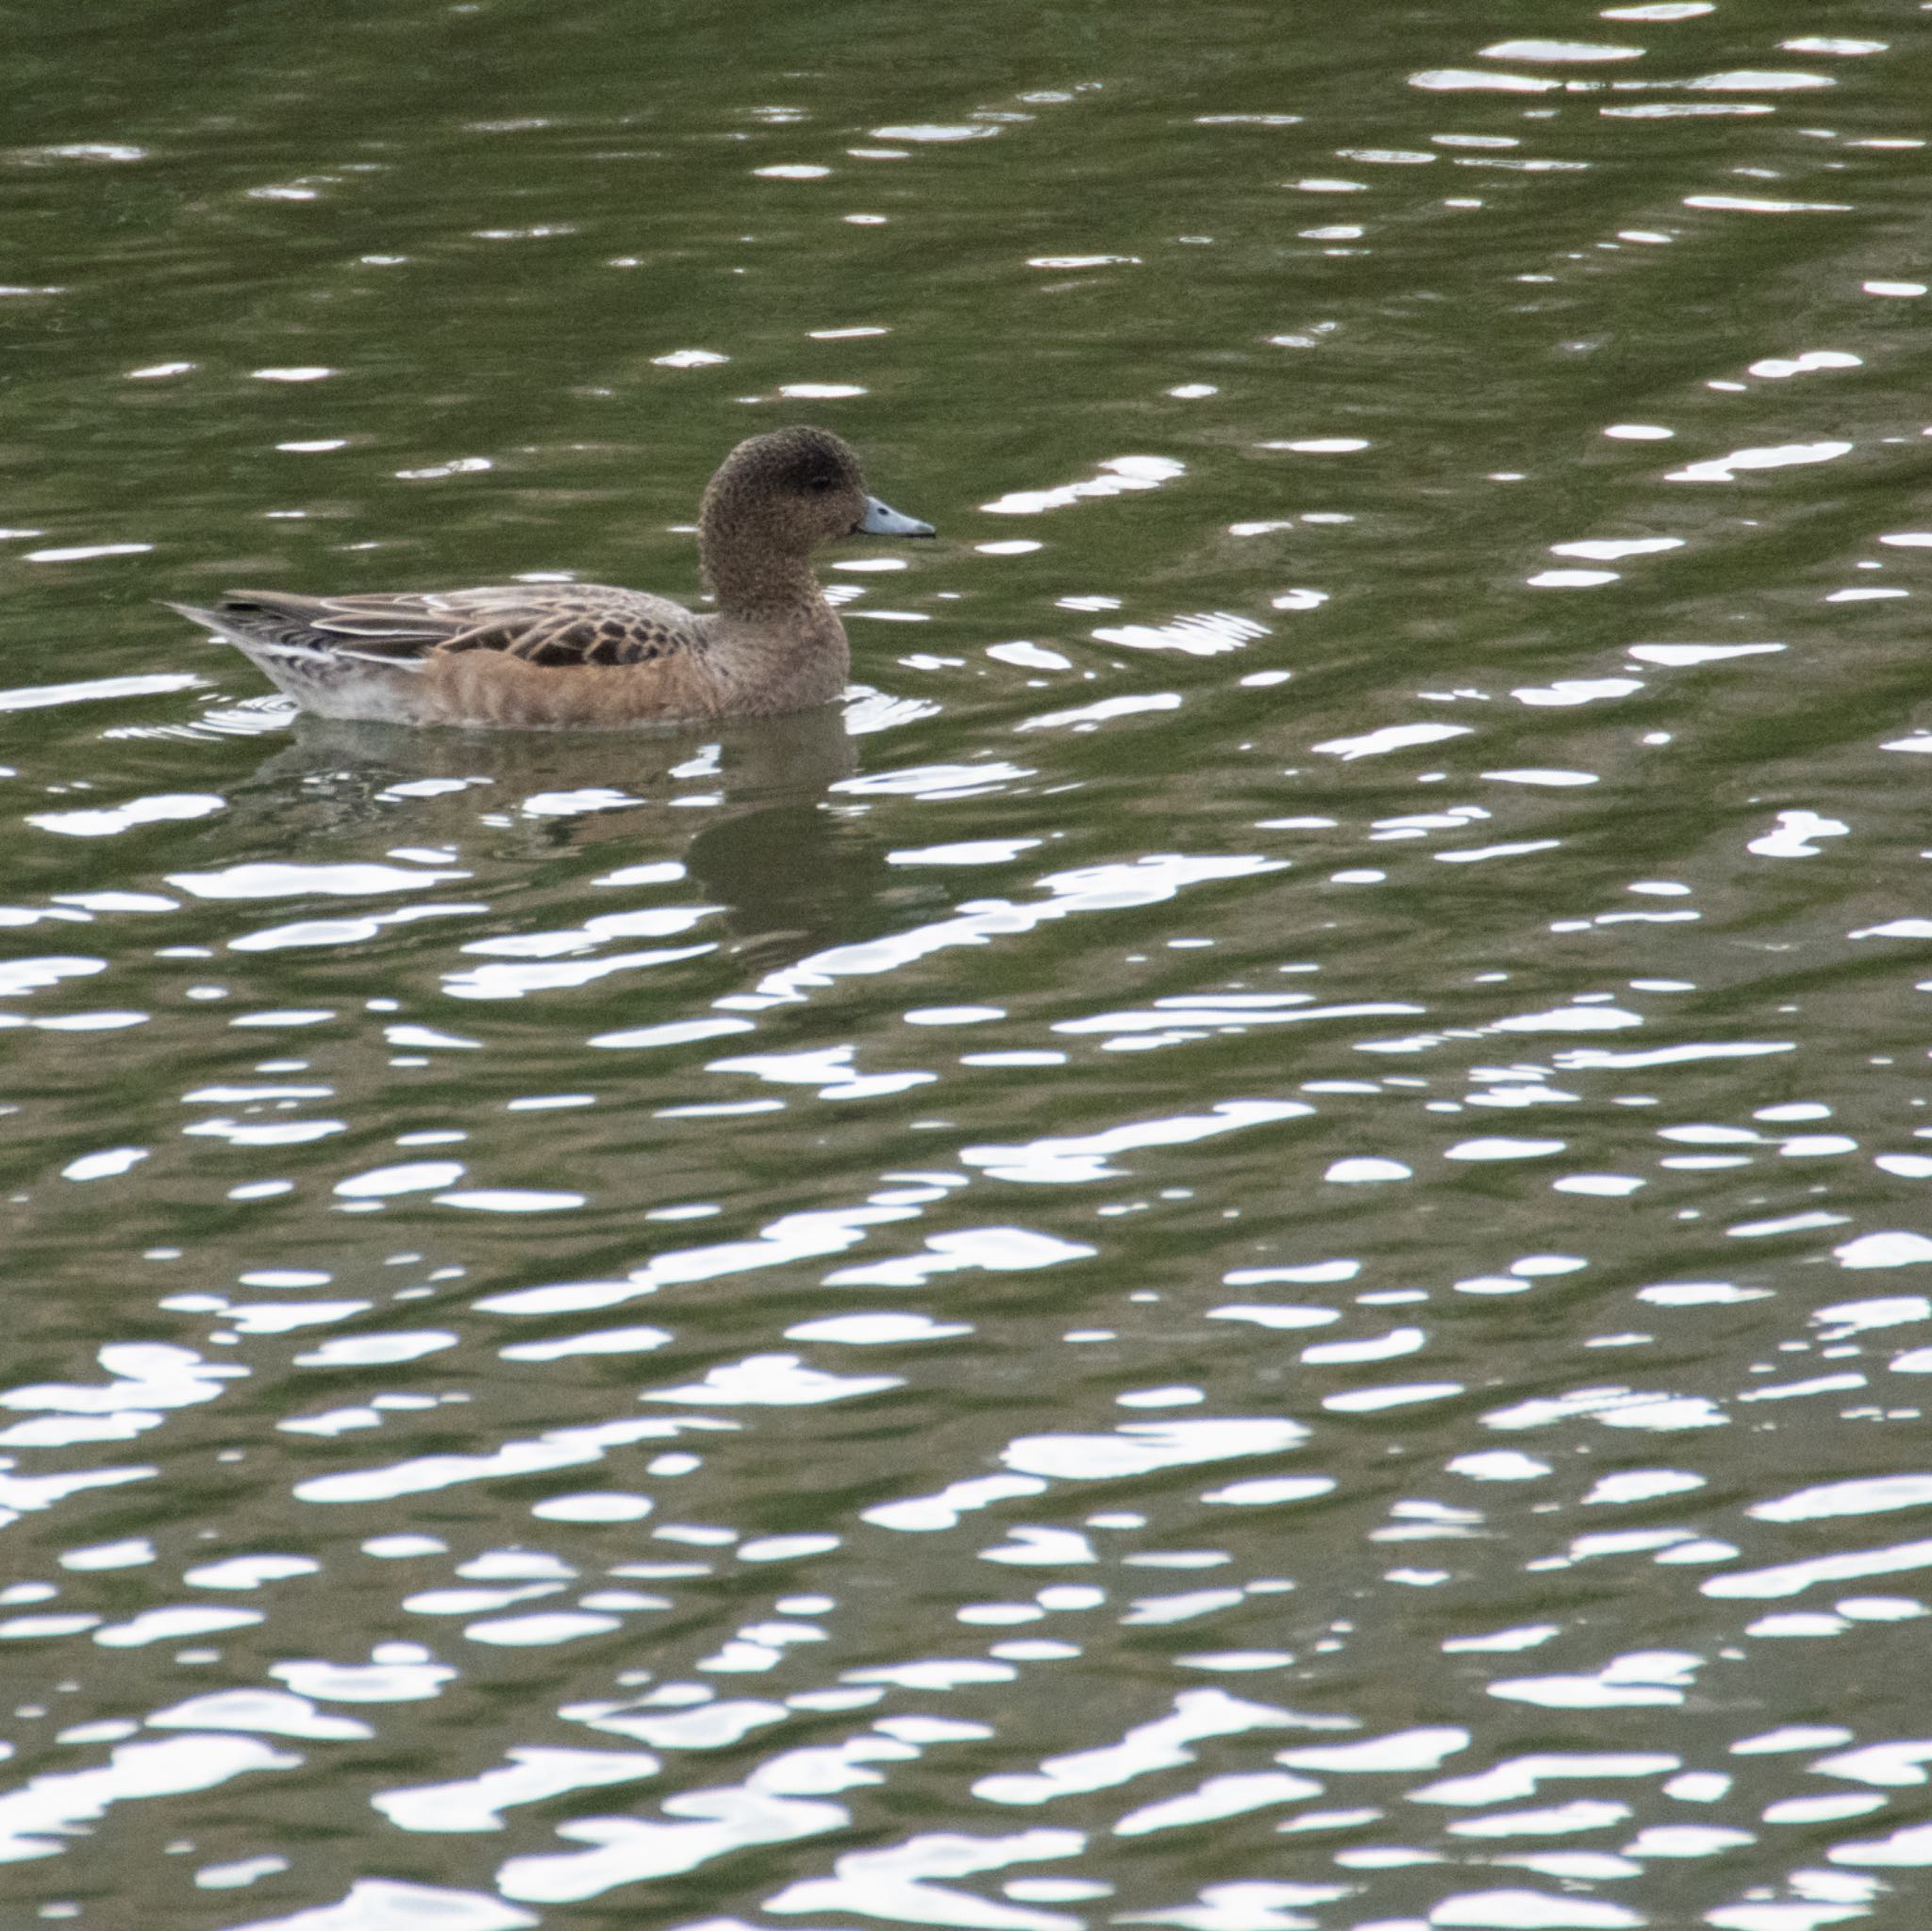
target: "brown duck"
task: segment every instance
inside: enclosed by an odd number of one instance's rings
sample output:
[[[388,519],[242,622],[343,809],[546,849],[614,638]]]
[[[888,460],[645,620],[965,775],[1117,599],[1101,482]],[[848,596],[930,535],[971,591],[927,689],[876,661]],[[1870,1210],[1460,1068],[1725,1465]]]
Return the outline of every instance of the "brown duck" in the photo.
[[[594,729],[782,712],[828,703],[841,694],[850,670],[847,636],[810,568],[817,547],[858,533],[931,538],[932,526],[897,512],[868,492],[856,454],[838,435],[801,425],[753,437],[730,451],[703,493],[697,535],[702,574],[717,608],[700,614],[651,593],[594,585],[537,583],[421,593],[372,593],[315,597],[268,591],[232,591],[213,608],[169,606],[242,650],[298,705],[318,715],[463,726]]]

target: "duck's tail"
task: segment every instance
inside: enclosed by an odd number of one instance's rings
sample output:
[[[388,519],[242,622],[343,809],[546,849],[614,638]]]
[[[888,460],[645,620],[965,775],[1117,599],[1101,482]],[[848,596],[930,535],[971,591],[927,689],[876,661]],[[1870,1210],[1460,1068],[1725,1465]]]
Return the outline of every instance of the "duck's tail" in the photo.
[[[242,604],[215,609],[164,601],[164,605],[245,655],[278,688],[306,710],[324,716],[420,723],[422,658],[386,656],[344,646],[337,639],[305,639],[301,631],[264,623],[262,610]]]

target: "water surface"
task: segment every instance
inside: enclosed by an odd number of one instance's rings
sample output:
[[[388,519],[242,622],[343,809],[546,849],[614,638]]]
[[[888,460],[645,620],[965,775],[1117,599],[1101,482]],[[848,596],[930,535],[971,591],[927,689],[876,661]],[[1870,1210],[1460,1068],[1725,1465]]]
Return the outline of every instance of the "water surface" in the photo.
[[[19,1919],[179,1931],[940,1925],[1003,1930],[1916,1925],[1931,1860],[1924,1387],[1932,1363],[1925,812],[1926,57],[1914,10],[1421,7],[1345,21],[1236,7],[974,9],[396,7],[194,15],[154,4],[22,21],[7,149],[0,752],[10,832],[1,965],[8,1350],[0,1465],[0,1893]],[[732,441],[800,418],[849,435],[880,492],[942,538],[828,557],[862,680],[841,710],[716,731],[558,740],[317,725],[154,603],[250,582],[347,591],[565,574],[691,595],[696,491]]]

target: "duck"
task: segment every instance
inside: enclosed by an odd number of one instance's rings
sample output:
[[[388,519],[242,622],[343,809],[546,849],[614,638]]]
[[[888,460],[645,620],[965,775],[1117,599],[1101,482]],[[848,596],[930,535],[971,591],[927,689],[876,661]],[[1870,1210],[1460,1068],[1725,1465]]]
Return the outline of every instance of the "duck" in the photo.
[[[716,607],[701,612],[645,591],[575,582],[526,583],[441,591],[310,596],[280,591],[229,591],[212,607],[166,606],[239,649],[303,709],[315,715],[423,725],[523,729],[606,729],[786,713],[832,703],[844,691],[850,666],[849,641],[810,564],[817,548],[856,535],[933,538],[933,525],[897,511],[869,492],[857,454],[838,434],[797,424],[751,437],[730,450],[702,494],[697,533],[701,574]]]

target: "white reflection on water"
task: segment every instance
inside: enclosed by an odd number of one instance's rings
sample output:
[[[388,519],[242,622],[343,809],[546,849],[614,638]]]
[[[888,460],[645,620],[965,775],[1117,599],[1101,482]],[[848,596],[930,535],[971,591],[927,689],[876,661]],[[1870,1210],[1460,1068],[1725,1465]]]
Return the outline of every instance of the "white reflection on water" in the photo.
[[[40,1775],[0,1798],[0,1860],[30,1859],[58,1855],[67,1847],[63,1840],[99,1820],[111,1806],[127,1800],[178,1795],[211,1789],[255,1772],[299,1768],[303,1757],[242,1737],[205,1733],[156,1741],[129,1742],[113,1749],[105,1767]]]
[[[145,824],[191,821],[213,816],[228,807],[225,799],[208,794],[175,793],[134,798],[119,806],[28,814],[26,822],[41,828],[72,837],[112,837]]]
[[[145,1720],[155,1728],[248,1732],[327,1741],[369,1740],[376,1734],[371,1725],[358,1719],[318,1711],[310,1698],[290,1692],[257,1688],[209,1692],[156,1712]]]
[[[1111,1156],[1140,1147],[1182,1144],[1257,1125],[1309,1117],[1316,1110],[1304,1103],[1291,1101],[1232,1100],[1218,1103],[1208,1114],[1177,1116],[1131,1124],[1083,1136],[1056,1136],[1019,1145],[963,1146],[958,1156],[963,1164],[985,1169],[991,1177],[1044,1185],[1078,1184],[1119,1175],[1122,1170],[1109,1164]]]
[[[874,1525],[907,1533],[927,1533],[952,1529],[964,1516],[1002,1502],[1043,1494],[1048,1485],[1041,1478],[1020,1475],[990,1475],[955,1482],[938,1494],[874,1505],[863,1511],[863,1520]]]
[[[1276,1454],[1298,1446],[1308,1438],[1307,1426],[1291,1419],[1256,1419],[1129,1423],[1107,1436],[1055,1435],[1014,1439],[1001,1454],[1005,1464],[1025,1474],[1062,1480],[1111,1480],[1143,1476],[1160,1470],[1252,1456]]]
[[[687,1791],[664,1799],[662,1808],[674,1822],[660,1823],[625,1818],[582,1820],[558,1825],[558,1836],[593,1846],[583,1852],[508,1858],[497,1873],[498,1889],[511,1899],[548,1904],[583,1901],[619,1886],[691,1872],[719,1857],[756,1845],[781,1843],[843,1827],[850,1814],[841,1805],[770,1792],[772,1783],[782,1781],[782,1756],[765,1765],[742,1787]]]
[[[971,1321],[935,1322],[930,1316],[878,1312],[860,1315],[828,1315],[820,1321],[803,1321],[784,1331],[786,1340],[826,1340],[851,1348],[887,1348],[919,1340],[950,1340],[958,1334],[974,1333]]]
[[[491,964],[446,974],[442,984],[449,996],[480,1001],[522,999],[530,993],[589,986],[616,974],[675,964],[703,957],[716,949],[707,942],[689,946],[650,948],[566,964]],[[592,936],[588,942],[601,942]]]
[[[1479,50],[1480,58],[1557,62],[1614,62],[1641,58],[1645,49],[1636,46],[1541,39],[1520,39],[1496,42]]]
[[[341,1903],[235,1927],[235,1931],[419,1931],[427,1924],[439,1931],[531,1931],[541,1920],[496,1897],[442,1888],[379,1878],[356,1879]]]
[[[1505,1701],[1528,1703],[1546,1709],[1597,1709],[1681,1706],[1706,1659],[1687,1652],[1650,1652],[1615,1657],[1597,1672],[1493,1680],[1487,1686],[1488,1694]]]
[[[259,1856],[227,1863],[202,1866],[195,1873],[195,1885],[202,1889],[226,1889],[242,1888],[266,1876],[276,1874],[290,1868],[290,1860],[275,1854],[265,1854]]]
[[[1116,718],[1179,709],[1183,701],[1177,692],[1131,694],[1098,700],[1091,704],[1036,715],[1020,721],[1013,728],[1019,732],[1070,728],[1076,732],[1089,732]]]
[[[204,687],[206,679],[191,674],[156,673],[0,691],[0,713],[123,698],[176,692]]]
[[[731,1424],[701,1418],[689,1423],[658,1420],[627,1420],[557,1429],[534,1440],[511,1441],[488,1454],[442,1455],[412,1458],[391,1467],[323,1475],[293,1485],[295,1498],[320,1504],[350,1504],[392,1500],[400,1496],[444,1490],[458,1484],[485,1481],[595,1463],[611,1448],[643,1440],[672,1439],[687,1428],[720,1428]]]
[[[1680,482],[1733,482],[1740,473],[1821,463],[1834,460],[1850,453],[1855,446],[1851,441],[1827,440],[1806,443],[1791,443],[1741,448],[1723,457],[1698,461],[1668,474],[1665,480]]]
[[[167,882],[198,898],[213,900],[251,900],[299,895],[356,896],[404,891],[472,876],[469,871],[399,867],[374,862],[333,864],[303,864],[285,861],[255,861],[236,864],[212,873],[174,874]]]
[[[544,1362],[580,1355],[617,1354],[648,1352],[670,1342],[675,1337],[666,1329],[645,1325],[602,1330],[558,1340],[508,1344],[497,1351],[503,1359]]]
[[[1096,628],[1092,634],[1099,641],[1139,650],[1173,650],[1193,657],[1209,657],[1242,648],[1245,644],[1270,634],[1265,624],[1223,610],[1181,615],[1159,626],[1137,624]]]
[[[1472,726],[1434,724],[1418,724],[1385,727],[1358,736],[1315,743],[1311,749],[1348,761],[1416,747],[1471,734]]]
[[[698,1282],[807,1257],[839,1253],[865,1240],[867,1228],[915,1216],[916,1208],[873,1205],[837,1212],[787,1214],[770,1224],[754,1239],[660,1253],[625,1280],[545,1285],[486,1297],[475,1304],[480,1311],[541,1317],[602,1308],[657,1291],[659,1287]]]
[[[903,1377],[888,1374],[843,1376],[809,1368],[796,1355],[766,1354],[713,1368],[699,1384],[649,1391],[646,1400],[721,1406],[792,1407],[812,1406],[882,1392],[904,1385]]]
[[[375,1705],[434,1699],[458,1673],[434,1659],[430,1652],[414,1643],[390,1641],[376,1645],[368,1665],[344,1665],[320,1660],[297,1660],[272,1665],[268,1673],[288,1685],[296,1695],[320,1701]]]
[[[1083,501],[1156,489],[1185,474],[1187,466],[1175,458],[1149,456],[1128,456],[1103,460],[1096,475],[1074,483],[1052,488],[1011,491],[981,507],[985,513],[1007,515],[1033,515]]]
[[[508,1750],[507,1766],[466,1780],[378,1792],[370,1801],[397,1827],[417,1832],[501,1831],[505,1826],[502,1811],[579,1790],[636,1781],[656,1773],[660,1761],[645,1752],[613,1752],[521,1746]]]
[[[1159,1771],[1193,1762],[1194,1745],[1207,1740],[1263,1729],[1347,1726],[1334,1721],[1304,1717],[1278,1706],[1238,1698],[1219,1690],[1185,1690],[1174,1696],[1172,1714],[1130,1729],[1117,1742],[1045,1759],[1035,1773],[1000,1774],[977,1780],[973,1792],[987,1802],[1031,1806],[1050,1802],[1063,1795],[1110,1789]]]
[[[1008,1869],[1016,1865],[1078,1856],[1089,1840],[1083,1833],[1061,1829],[1034,1829],[1005,1835],[921,1833],[889,1849],[845,1853],[835,1859],[832,1877],[798,1881],[764,1903],[768,1912],[787,1914],[830,1910],[903,1923],[984,1927],[986,1931],[1074,1931],[1081,1921],[1063,1915],[991,1904],[975,1894],[950,1888],[938,1880]],[[1110,1894],[1110,1887],[1075,1886],[1075,1897]],[[1037,1880],[1026,1895],[1058,1897],[1048,1883]],[[1023,1894],[1011,1883],[1005,1888],[1009,1897]]]
[[[888,974],[946,948],[985,945],[999,938],[1012,938],[1047,923],[1095,911],[1125,909],[1163,903],[1194,885],[1286,870],[1286,861],[1257,856],[1218,857],[1156,853],[1124,863],[1110,863],[1043,875],[1037,883],[1049,896],[1026,904],[995,898],[968,902],[953,917],[878,939],[823,949],[760,980],[757,999],[740,995],[730,1001],[735,1007],[753,1007],[767,1002],[803,1000],[810,990],[844,976]]]
[[[93,1632],[92,1640],[103,1647],[113,1649],[133,1649],[221,1631],[252,1626],[265,1621],[265,1612],[248,1609],[179,1606],[147,1609],[121,1623],[104,1625]]]

